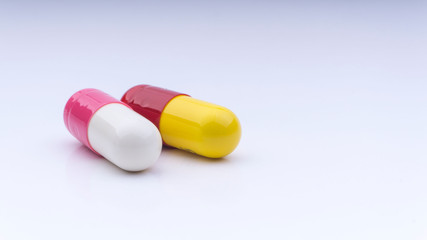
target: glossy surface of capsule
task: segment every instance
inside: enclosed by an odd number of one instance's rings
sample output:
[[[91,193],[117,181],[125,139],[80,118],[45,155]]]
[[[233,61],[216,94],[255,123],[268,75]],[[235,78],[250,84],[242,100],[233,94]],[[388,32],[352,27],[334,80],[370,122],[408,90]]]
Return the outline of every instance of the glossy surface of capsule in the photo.
[[[128,106],[117,100],[105,93],[95,89],[83,89],[72,96],[67,103],[64,110],[64,121],[67,128],[73,136],[97,154],[101,155],[122,169],[129,171],[138,171],[146,169],[156,162],[160,154],[162,145],[161,137],[158,130],[150,121],[136,113]]]
[[[238,119],[235,114],[228,109],[214,104],[193,98],[185,94],[147,85],[138,85],[128,90],[122,98],[122,101],[127,104],[134,110],[154,123],[158,128],[165,144],[174,147],[192,152],[204,156],[212,158],[221,158],[231,153],[237,146],[240,140],[241,134],[241,127]]]

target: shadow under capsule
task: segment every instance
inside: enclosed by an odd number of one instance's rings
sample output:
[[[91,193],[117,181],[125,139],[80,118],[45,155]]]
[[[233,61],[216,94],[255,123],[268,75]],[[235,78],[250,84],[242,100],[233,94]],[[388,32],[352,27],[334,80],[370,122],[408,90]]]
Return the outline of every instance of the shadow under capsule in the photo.
[[[199,155],[195,153],[190,152],[180,149],[164,145],[162,150],[162,154],[165,154],[178,157],[180,158],[193,160],[206,163],[219,164],[223,164],[229,162],[229,156],[227,156],[220,158],[210,158]]]
[[[77,182],[81,182],[81,185],[86,185],[92,176],[97,174],[97,172],[108,172],[120,175],[138,175],[140,174],[145,175],[150,172],[156,172],[156,164],[150,168],[140,171],[132,172],[126,171],[118,167],[106,159],[102,156],[95,153],[85,146],[79,143],[75,143],[67,142],[67,148],[75,148],[68,156],[66,162],[66,170],[68,178],[76,180]],[[165,158],[174,157],[184,161],[195,161],[210,164],[226,164],[230,162],[230,156],[226,156],[221,158],[209,158],[169,146],[163,146],[162,153],[159,161],[165,160]]]
[[[85,174],[90,175],[96,170],[103,169],[106,171],[114,172],[116,174],[134,175],[139,173],[148,172],[151,168],[140,171],[135,171],[133,172],[124,170],[120,168],[106,159],[102,156],[95,153],[91,150],[82,144],[78,144],[74,151],[72,151],[67,160],[67,172],[71,173],[71,175],[75,175],[72,173],[76,173],[76,175],[81,176]]]

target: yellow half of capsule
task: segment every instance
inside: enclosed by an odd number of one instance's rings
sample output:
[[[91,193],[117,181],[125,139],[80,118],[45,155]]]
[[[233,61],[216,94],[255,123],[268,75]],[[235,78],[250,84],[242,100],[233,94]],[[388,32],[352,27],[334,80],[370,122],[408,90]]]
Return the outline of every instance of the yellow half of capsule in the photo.
[[[233,112],[223,107],[186,96],[179,96],[172,99],[165,107],[160,119],[159,128],[163,140],[167,145],[192,152],[204,156],[212,158],[221,158],[231,153],[237,146],[240,140],[241,134],[241,127],[238,119]]]

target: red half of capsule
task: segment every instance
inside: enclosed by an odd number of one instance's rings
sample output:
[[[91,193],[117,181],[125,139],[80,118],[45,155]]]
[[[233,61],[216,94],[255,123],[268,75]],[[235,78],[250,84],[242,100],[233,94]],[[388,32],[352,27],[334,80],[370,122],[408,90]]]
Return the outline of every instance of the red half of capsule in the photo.
[[[142,115],[149,120],[159,129],[159,126],[161,115],[164,109],[169,102],[174,98],[181,95],[188,96],[189,95],[161,88],[148,85],[138,85],[128,90],[123,96],[121,100],[123,102],[130,106],[131,108]]]

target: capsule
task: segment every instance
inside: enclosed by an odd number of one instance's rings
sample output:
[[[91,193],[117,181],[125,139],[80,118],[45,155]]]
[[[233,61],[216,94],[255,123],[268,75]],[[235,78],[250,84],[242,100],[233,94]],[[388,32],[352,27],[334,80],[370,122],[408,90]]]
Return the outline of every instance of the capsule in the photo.
[[[130,107],[116,99],[101,91],[94,89],[84,89],[71,96],[66,105],[64,111],[64,121],[66,126],[70,133],[82,143],[96,153],[107,159],[120,168],[129,171],[141,171],[153,165],[157,160],[160,154],[162,146],[162,142],[160,134],[155,125],[140,115],[133,111]]]
[[[124,103],[128,104],[132,109],[148,119],[158,127],[163,140],[164,144],[198,154],[210,158],[221,158],[231,153],[238,145],[241,135],[241,127],[238,119],[233,112],[224,107],[192,98],[188,95],[148,85],[138,85],[128,90],[121,99]]]

